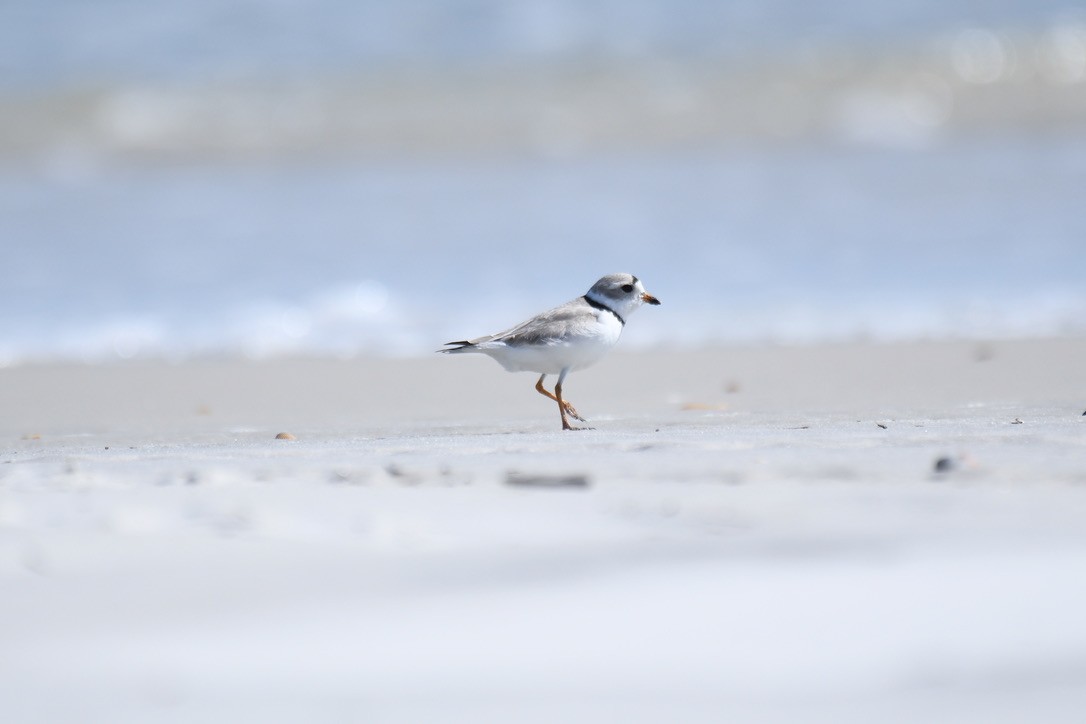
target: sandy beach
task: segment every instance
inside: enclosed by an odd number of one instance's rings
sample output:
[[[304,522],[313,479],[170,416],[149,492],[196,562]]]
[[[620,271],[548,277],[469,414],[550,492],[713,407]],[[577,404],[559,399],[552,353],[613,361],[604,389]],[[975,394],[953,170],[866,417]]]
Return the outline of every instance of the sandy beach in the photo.
[[[6,14],[0,29],[0,463],[0,724],[475,723],[1078,724],[1086,720],[1086,118],[1086,17],[1082,0],[856,0],[763,2],[503,0],[243,2],[239,0],[44,2]],[[486,335],[585,294],[597,278],[633,274],[662,305],[636,314],[606,360],[565,380],[564,394],[593,429],[563,433],[556,404],[536,392],[534,374],[509,374],[485,356],[434,354],[442,342]]]
[[[530,374],[511,375],[484,358],[135,361],[98,365],[27,365],[0,369],[0,695],[8,720],[21,722],[274,721],[893,721],[1078,721],[1086,701],[1086,441],[1086,339],[768,346],[618,353],[567,381],[567,393],[596,429],[563,434],[553,404],[536,394]]]

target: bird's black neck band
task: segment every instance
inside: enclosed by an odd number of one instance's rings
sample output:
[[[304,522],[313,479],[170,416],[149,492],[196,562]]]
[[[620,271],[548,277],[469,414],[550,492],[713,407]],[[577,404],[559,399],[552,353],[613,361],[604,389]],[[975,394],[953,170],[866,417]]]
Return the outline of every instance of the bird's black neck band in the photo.
[[[625,320],[616,311],[604,304],[586,295],[583,297],[589,305],[599,310],[608,312],[615,316],[615,317],[623,327],[625,324]]]

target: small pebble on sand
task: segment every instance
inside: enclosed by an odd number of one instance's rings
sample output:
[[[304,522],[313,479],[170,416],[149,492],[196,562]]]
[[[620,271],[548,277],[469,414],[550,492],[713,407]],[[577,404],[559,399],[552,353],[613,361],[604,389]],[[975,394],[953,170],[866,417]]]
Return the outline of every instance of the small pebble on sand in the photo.
[[[957,465],[956,461],[950,457],[941,457],[935,461],[934,467],[934,471],[938,473],[944,473],[949,472],[955,469]]]
[[[680,409],[683,411],[726,411],[729,407],[725,404],[718,404],[695,402],[689,402],[681,404]]]
[[[297,440],[296,436],[288,432],[279,432],[275,437],[275,439],[282,440]]]
[[[589,486],[589,479],[587,475],[581,474],[567,474],[563,475],[545,474],[528,474],[510,470],[506,475],[505,481],[507,485],[548,488],[583,488]]]

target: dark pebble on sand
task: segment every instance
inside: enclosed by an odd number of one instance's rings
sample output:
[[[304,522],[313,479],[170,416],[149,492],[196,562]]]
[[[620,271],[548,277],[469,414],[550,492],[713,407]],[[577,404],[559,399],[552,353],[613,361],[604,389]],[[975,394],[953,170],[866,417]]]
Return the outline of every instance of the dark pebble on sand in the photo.
[[[589,486],[588,475],[580,474],[555,475],[549,474],[528,474],[510,470],[506,475],[505,484],[526,487],[555,488],[584,488]]]
[[[409,485],[416,485],[424,482],[424,477],[422,474],[402,468],[395,463],[391,463],[386,466],[385,471],[389,477],[402,484]]]
[[[956,463],[954,459],[949,457],[941,457],[935,461],[934,470],[937,473],[944,473],[949,472],[955,469]]]

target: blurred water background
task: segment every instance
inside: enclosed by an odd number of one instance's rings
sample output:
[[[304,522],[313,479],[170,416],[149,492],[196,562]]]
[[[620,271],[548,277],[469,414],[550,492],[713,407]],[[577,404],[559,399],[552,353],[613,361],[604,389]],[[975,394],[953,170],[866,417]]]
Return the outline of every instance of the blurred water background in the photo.
[[[97,360],[141,356],[428,353],[447,339],[487,333],[582,292],[604,272],[631,271],[665,304],[631,324],[626,344],[1030,336],[1086,333],[1086,7],[1070,0],[832,0],[628,0],[193,0],[181,4],[156,0],[25,0],[0,7],[0,364],[59,359]]]

